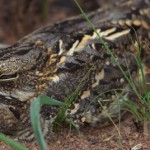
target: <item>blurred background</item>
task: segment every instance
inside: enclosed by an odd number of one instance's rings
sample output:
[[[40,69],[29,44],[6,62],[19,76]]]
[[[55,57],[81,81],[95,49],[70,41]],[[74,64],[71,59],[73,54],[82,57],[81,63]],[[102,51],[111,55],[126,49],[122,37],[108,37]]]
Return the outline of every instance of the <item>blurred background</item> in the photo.
[[[75,3],[74,0],[0,0],[0,43],[11,44],[15,43],[17,40],[33,31],[38,28],[45,25],[60,21],[66,18],[80,14],[80,12]],[[78,0],[79,3],[82,8],[87,12],[88,12],[92,11],[103,5],[102,0]],[[105,0],[106,3],[107,0]]]

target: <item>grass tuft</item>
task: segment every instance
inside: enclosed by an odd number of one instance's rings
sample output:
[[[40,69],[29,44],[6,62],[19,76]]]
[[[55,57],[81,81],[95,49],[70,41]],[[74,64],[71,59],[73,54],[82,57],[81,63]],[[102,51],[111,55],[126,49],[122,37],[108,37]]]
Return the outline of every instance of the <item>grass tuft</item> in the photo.
[[[147,121],[150,122],[150,95],[148,90],[146,86],[147,83],[146,82],[145,76],[142,64],[141,55],[141,49],[142,47],[140,43],[137,35],[135,30],[131,25],[131,27],[135,33],[137,43],[138,53],[138,55],[134,57],[137,61],[137,64],[139,72],[140,78],[138,82],[137,83],[133,82],[131,75],[128,76],[124,71],[122,67],[121,67],[119,63],[116,59],[113,53],[109,48],[109,47],[99,34],[96,29],[92,23],[88,18],[88,17],[84,12],[77,1],[75,0],[74,0],[79,9],[83,16],[86,20],[90,26],[97,35],[97,36],[101,42],[104,46],[107,51],[111,56],[112,59],[116,64],[119,68],[122,73],[130,86],[133,93],[134,93],[137,100],[135,103],[133,100],[123,97],[122,98],[124,105],[128,108],[125,110],[127,110],[133,114],[139,122],[143,122],[143,124],[148,124]],[[142,90],[142,92],[139,91],[139,86]],[[144,129],[144,130],[148,130],[149,129]],[[137,85],[138,83],[138,87]],[[148,126],[146,127],[148,128]],[[111,118],[110,119],[111,121]],[[149,132],[150,134],[150,131]]]
[[[67,124],[71,124],[69,125],[74,127],[79,131],[77,126],[72,122],[68,120],[67,121],[65,117],[70,113],[66,114],[67,110],[74,101],[74,104],[76,100],[75,99],[78,94],[79,93],[81,89],[84,85],[89,75],[92,70],[93,67],[91,67],[87,72],[86,74],[79,84],[74,92],[65,100],[64,104],[59,111],[54,122],[54,130],[57,130],[58,128],[62,123],[64,120]]]
[[[21,144],[12,140],[4,135],[5,134],[0,133],[0,140],[5,142],[7,144],[11,146],[11,148],[13,148],[17,150],[29,150]]]
[[[48,97],[46,96],[40,96],[38,97],[31,103],[30,110],[31,123],[33,128],[33,130],[35,134],[35,136],[39,145],[40,145],[40,149],[45,150],[47,150],[46,142],[45,142],[43,134],[41,129],[40,120],[40,115],[41,105],[45,104],[58,106],[62,106],[64,103]]]

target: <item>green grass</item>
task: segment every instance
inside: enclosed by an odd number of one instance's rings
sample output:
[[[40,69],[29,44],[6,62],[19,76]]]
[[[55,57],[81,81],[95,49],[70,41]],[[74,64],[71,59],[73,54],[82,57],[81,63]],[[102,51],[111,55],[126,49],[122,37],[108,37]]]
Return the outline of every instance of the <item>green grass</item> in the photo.
[[[49,105],[62,106],[64,103],[48,97],[46,96],[40,96],[38,97],[31,103],[30,110],[31,123],[33,128],[34,133],[38,143],[39,143],[40,149],[45,150],[47,150],[47,146],[42,132],[40,121],[40,114],[41,106],[45,104]],[[12,140],[4,135],[2,134],[0,134],[0,140],[5,142],[5,143],[9,145],[13,148],[17,150],[29,150],[21,144]]]
[[[4,135],[5,134],[0,133],[0,140],[3,141],[11,147],[17,150],[28,150],[28,149],[19,143],[12,140]]]
[[[50,98],[46,96],[40,96],[36,98],[32,103],[30,107],[30,112],[31,122],[33,129],[36,138],[38,143],[39,143],[40,147],[40,149],[45,150],[47,149],[46,142],[45,142],[43,134],[41,129],[40,120],[40,114],[41,106],[45,104],[50,105],[61,106],[65,103],[63,103],[54,99]]]
[[[32,103],[30,107],[30,112],[31,122],[35,135],[36,138],[38,143],[39,143],[40,147],[42,150],[46,150],[47,148],[41,128],[40,121],[40,110],[42,105],[45,104],[50,105],[61,106],[59,111],[54,122],[54,130],[57,130],[59,128],[63,121],[64,121],[74,127],[78,130],[78,129],[75,124],[69,121],[70,120],[65,120],[66,112],[70,105],[75,99],[75,98],[78,94],[80,90],[84,84],[92,69],[92,66],[87,72],[87,73],[78,86],[74,92],[68,97],[64,103],[50,98],[46,96],[40,96],[35,99]]]
[[[137,90],[136,86],[135,85],[132,81],[131,77],[129,78],[122,68],[119,63],[116,59],[114,55],[107,44],[102,38],[99,34],[96,29],[92,23],[88,18],[87,16],[82,9],[76,0],[75,1],[83,16],[87,21],[90,26],[97,35],[97,36],[102,44],[103,44],[106,50],[111,56],[112,59],[116,64],[119,68],[122,73],[129,84],[132,90],[136,95],[140,101],[142,105],[143,110],[145,107],[145,105],[143,109],[143,96],[141,95],[140,94]],[[141,59],[140,58],[141,46],[138,41],[138,37],[137,39],[139,50],[139,52],[137,60],[138,67],[142,75],[142,80],[143,82],[142,87],[144,87],[143,90],[144,88],[145,95],[148,100],[149,104],[150,103],[148,91],[146,88],[146,83],[143,70],[142,65]],[[130,107],[130,111],[132,112],[132,107],[133,105],[129,105],[127,104],[128,107]],[[134,104],[133,110],[135,110],[136,105],[134,102]],[[142,113],[144,113],[143,111]],[[136,35],[136,32],[135,33]],[[132,104],[132,101],[131,102]]]
[[[106,50],[111,56],[112,59],[116,64],[119,68],[122,73],[130,86],[132,91],[135,95],[137,98],[138,104],[130,99],[122,97],[121,97],[125,106],[126,106],[128,111],[132,113],[138,121],[143,123],[143,124],[148,121],[150,122],[150,97],[149,92],[146,86],[146,82],[143,68],[142,64],[141,55],[141,46],[137,36],[136,32],[133,27],[131,27],[135,32],[136,37],[138,45],[138,54],[137,58],[135,55],[135,58],[137,62],[139,73],[141,74],[139,82],[137,80],[137,83],[134,83],[130,74],[129,75],[129,76],[124,72],[119,63],[115,58],[114,54],[112,52],[109,48],[109,47],[98,33],[91,21],[89,20],[87,15],[84,12],[76,0],[75,1],[75,2],[83,16],[86,20],[90,26],[97,35],[97,36],[102,44],[103,44]],[[138,91],[137,86],[138,83],[142,89],[142,90],[144,94],[142,94]],[[119,122],[119,129],[120,127],[120,113],[118,118]],[[116,126],[117,132],[118,130],[119,137],[121,137],[120,132]],[[112,122],[115,125],[113,121],[109,115],[108,113],[108,117]],[[147,131],[148,130],[148,126],[147,125],[147,129],[143,129]]]
[[[67,98],[66,99],[63,106],[62,107],[59,111],[54,122],[54,130],[57,130],[60,126],[62,123],[62,122],[66,121],[65,122],[70,124],[70,126],[72,126],[76,128],[78,130],[77,126],[72,122],[66,119],[67,113],[66,115],[67,110],[74,101],[75,104],[76,99],[75,99],[78,94],[82,88],[85,84],[86,81],[89,76],[89,75],[92,70],[92,66],[87,72],[84,77],[79,84],[74,92]]]
[[[129,78],[125,72],[124,72],[119,63],[116,59],[114,55],[105,41],[100,36],[92,23],[88,18],[87,16],[82,9],[76,0],[75,1],[83,16],[87,21],[90,26],[97,35],[100,41],[104,46],[106,50],[111,56],[112,59],[116,64],[119,68],[122,73],[130,86],[132,91],[133,92],[135,93],[139,101],[141,107],[142,107],[141,111],[140,112],[138,108],[137,110],[137,104],[133,102],[130,100],[125,99],[125,101],[131,102],[131,105],[130,103],[126,104],[129,108],[131,113],[136,111],[136,113],[140,116],[134,115],[138,118],[137,119],[141,121],[146,119],[150,120],[146,117],[149,116],[150,118],[150,114],[148,116],[146,112],[147,109],[150,110],[150,102],[149,93],[146,87],[146,82],[142,65],[141,54],[141,46],[139,42],[138,37],[135,30],[135,33],[138,45],[138,54],[137,58],[135,55],[136,62],[137,60],[138,69],[141,74],[141,76],[142,80],[139,82],[141,85],[143,92],[144,92],[144,96],[139,93],[135,84],[132,80],[131,74],[130,76],[129,74]],[[133,108],[133,112],[132,110]],[[150,111],[148,112],[150,113]],[[135,114],[134,112],[133,114]],[[134,28],[133,29],[134,31]]]

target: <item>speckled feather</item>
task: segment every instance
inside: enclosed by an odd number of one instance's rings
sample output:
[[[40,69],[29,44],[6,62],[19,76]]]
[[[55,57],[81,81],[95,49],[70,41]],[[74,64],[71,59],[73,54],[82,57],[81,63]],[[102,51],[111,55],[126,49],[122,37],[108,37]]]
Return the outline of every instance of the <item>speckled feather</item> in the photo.
[[[124,90],[118,93],[128,97],[130,88],[124,76],[112,58],[110,54],[105,48],[96,35],[81,15],[40,29],[30,34],[23,38],[14,45],[0,51],[0,112],[0,128],[2,125],[1,131],[10,133],[15,135],[19,135],[19,139],[27,139],[31,140],[33,136],[30,131],[31,131],[29,117],[28,115],[30,102],[37,96],[42,94],[47,95],[58,100],[63,101],[75,90],[90,69],[91,70],[84,84],[70,108],[67,118],[69,119],[78,125],[83,125],[85,122],[93,125],[98,124],[102,124],[108,122],[108,118],[107,113],[116,118],[117,117],[118,109],[114,104],[120,98],[116,96],[115,91],[108,91],[114,89],[126,89],[126,93]],[[138,35],[139,41],[142,46],[142,59],[144,66],[148,67],[146,59],[149,54],[150,24],[150,20],[149,16],[150,12],[150,3],[148,0],[128,1],[121,0],[112,4],[105,9],[101,8],[98,10],[89,14],[89,18],[92,22],[100,35],[112,51],[116,59],[127,75],[131,74],[132,78],[136,79],[138,74],[138,69],[135,57],[137,56],[137,50],[138,52],[136,34]],[[42,113],[43,123],[47,120],[53,120],[59,110],[58,107],[50,106],[43,106],[41,113]],[[8,120],[2,115],[7,111]],[[147,68],[144,73],[150,73]],[[104,107],[100,107],[100,102]],[[4,127],[2,122],[6,122]],[[16,123],[20,127],[16,128]]]

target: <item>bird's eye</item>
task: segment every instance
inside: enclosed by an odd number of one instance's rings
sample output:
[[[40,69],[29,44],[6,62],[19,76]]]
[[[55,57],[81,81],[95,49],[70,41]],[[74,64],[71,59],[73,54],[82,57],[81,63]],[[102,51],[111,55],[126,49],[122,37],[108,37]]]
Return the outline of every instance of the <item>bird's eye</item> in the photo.
[[[16,73],[13,74],[3,75],[0,76],[0,81],[9,81],[14,80],[18,78],[18,74]]]

